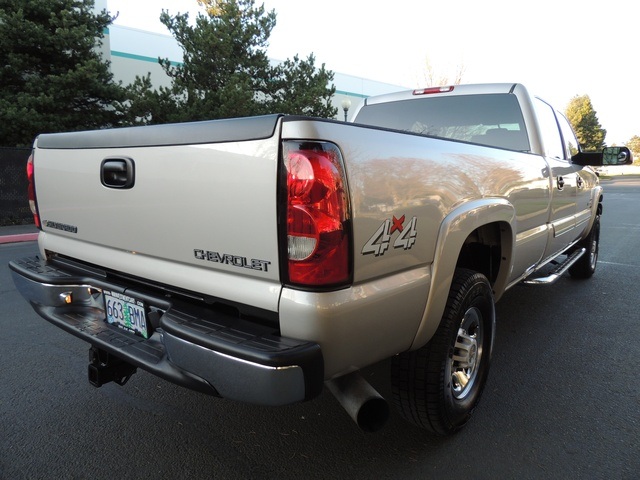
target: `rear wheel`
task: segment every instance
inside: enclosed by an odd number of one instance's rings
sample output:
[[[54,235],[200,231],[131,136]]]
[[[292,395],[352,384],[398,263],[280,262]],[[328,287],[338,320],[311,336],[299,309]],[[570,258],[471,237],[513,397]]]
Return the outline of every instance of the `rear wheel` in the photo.
[[[455,274],[442,320],[432,339],[423,347],[417,350],[398,354],[392,361],[392,384],[394,401],[402,416],[418,426],[440,435],[451,434],[466,424],[478,403],[488,375],[495,325],[494,301],[491,286],[484,275],[465,269],[458,269]]]
[[[595,219],[588,237],[586,238],[578,244],[578,248],[586,248],[587,250],[583,256],[573,265],[569,269],[570,275],[575,278],[589,278],[595,273],[599,251],[600,221],[600,215],[597,215]]]

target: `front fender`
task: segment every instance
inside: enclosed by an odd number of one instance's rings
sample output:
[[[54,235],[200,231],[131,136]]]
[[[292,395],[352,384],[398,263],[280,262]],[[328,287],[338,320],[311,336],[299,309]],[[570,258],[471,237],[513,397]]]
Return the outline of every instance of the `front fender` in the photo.
[[[434,258],[432,266],[431,284],[424,314],[411,347],[412,350],[419,348],[429,341],[438,327],[445,309],[453,277],[461,250],[464,243],[471,233],[483,226],[496,223],[509,226],[508,230],[503,228],[502,237],[502,262],[499,274],[494,285],[494,291],[502,292],[506,284],[512,261],[512,247],[515,241],[515,229],[511,227],[515,220],[515,208],[504,198],[487,198],[466,203],[453,210],[444,219],[439,230]]]

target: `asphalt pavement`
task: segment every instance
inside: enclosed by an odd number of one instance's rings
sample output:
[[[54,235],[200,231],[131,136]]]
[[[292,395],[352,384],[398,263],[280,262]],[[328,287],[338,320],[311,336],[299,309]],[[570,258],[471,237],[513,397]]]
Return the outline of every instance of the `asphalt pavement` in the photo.
[[[479,479],[572,479],[633,480],[640,471],[640,388],[637,382],[639,343],[640,223],[636,208],[640,201],[640,179],[606,182],[598,271],[590,280],[576,280],[566,275],[551,287],[515,286],[498,302],[496,343],[487,387],[473,419],[460,433],[448,438],[433,438],[407,423],[392,408],[390,421],[379,433],[362,433],[327,390],[310,402],[278,408],[252,406],[199,394],[161,380],[141,370],[123,387],[111,384],[95,389],[87,380],[88,345],[38,317],[14,288],[7,263],[13,259],[37,254],[35,241],[0,244],[0,479],[165,479],[350,479]],[[384,397],[391,399],[388,361],[366,369],[363,374]],[[0,228],[0,238],[35,234],[34,227]]]

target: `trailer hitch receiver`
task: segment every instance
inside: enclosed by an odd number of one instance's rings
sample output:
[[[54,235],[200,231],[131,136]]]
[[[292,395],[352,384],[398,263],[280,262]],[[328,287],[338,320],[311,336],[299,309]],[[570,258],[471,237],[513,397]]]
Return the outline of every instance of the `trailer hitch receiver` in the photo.
[[[112,355],[105,351],[91,346],[89,353],[88,377],[90,384],[97,388],[112,381],[121,386],[125,385],[131,377],[137,371],[136,367]]]

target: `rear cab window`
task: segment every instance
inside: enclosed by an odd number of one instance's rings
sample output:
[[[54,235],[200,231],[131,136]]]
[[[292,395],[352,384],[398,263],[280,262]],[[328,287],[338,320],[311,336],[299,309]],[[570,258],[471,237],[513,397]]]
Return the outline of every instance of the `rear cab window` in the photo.
[[[530,152],[530,146],[523,116],[515,94],[499,94],[467,95],[417,98],[363,106],[355,120],[356,123],[404,131],[428,136],[468,142],[519,151]]]

